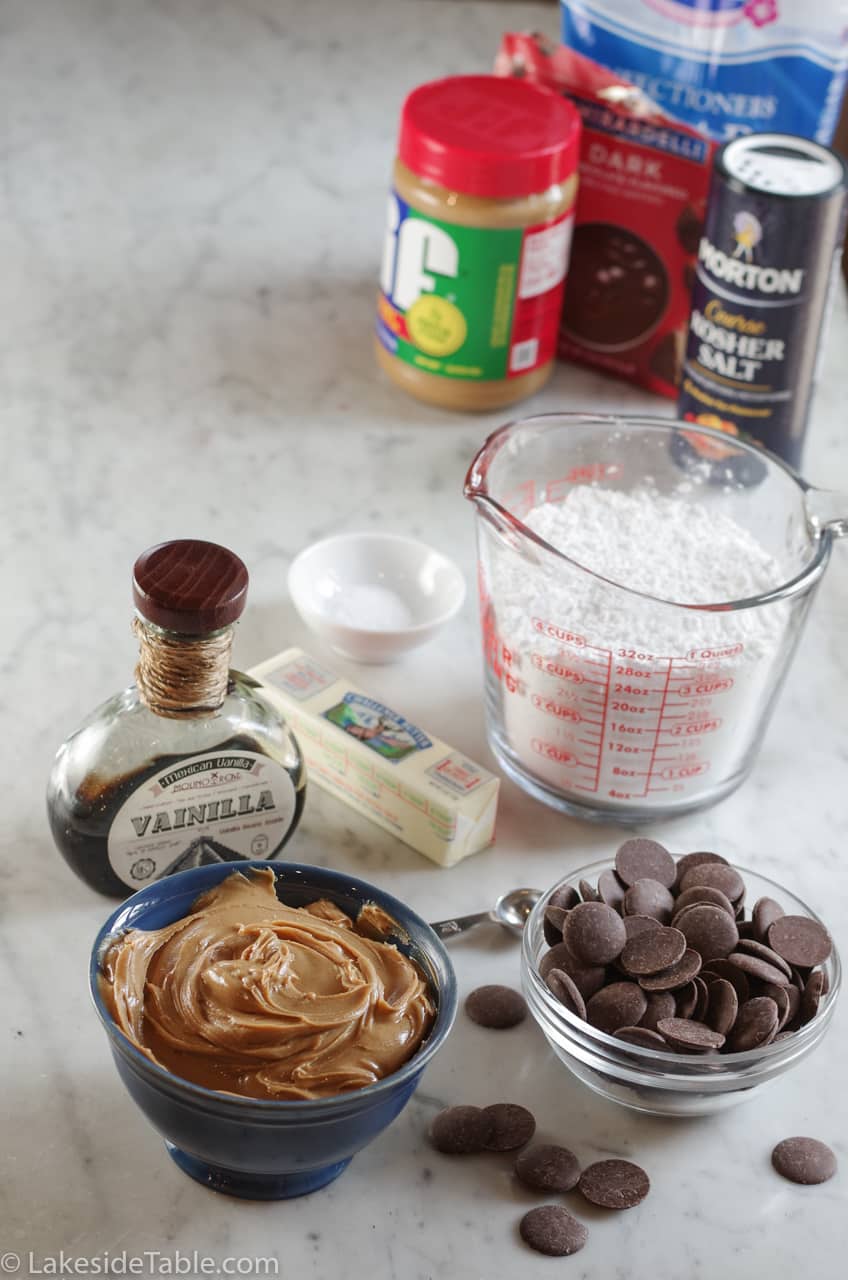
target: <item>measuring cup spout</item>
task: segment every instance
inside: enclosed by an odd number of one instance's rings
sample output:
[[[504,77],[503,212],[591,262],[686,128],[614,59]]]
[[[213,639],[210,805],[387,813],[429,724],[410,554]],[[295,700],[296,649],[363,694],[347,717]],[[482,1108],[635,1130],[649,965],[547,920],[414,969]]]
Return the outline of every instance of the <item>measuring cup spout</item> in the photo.
[[[510,511],[494,498],[489,491],[487,472],[492,456],[503,445],[508,428],[501,428],[490,436],[473,461],[466,476],[463,495],[477,506],[479,515],[487,520],[504,542],[527,559],[535,563],[537,559],[536,550],[522,532]]]
[[[809,486],[805,486],[805,504],[809,522],[816,535],[826,532],[835,538],[840,538],[848,535],[848,495],[834,491]]]

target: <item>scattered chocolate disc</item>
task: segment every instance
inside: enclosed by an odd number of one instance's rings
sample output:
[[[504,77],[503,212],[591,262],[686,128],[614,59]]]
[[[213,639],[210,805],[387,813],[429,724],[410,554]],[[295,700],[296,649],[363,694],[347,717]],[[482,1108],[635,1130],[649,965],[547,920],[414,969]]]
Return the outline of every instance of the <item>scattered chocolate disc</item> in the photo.
[[[602,988],[586,1003],[586,1017],[590,1024],[600,1030],[610,1034],[621,1027],[638,1024],[647,1009],[647,999],[641,988],[634,982],[617,982]]]
[[[520,1221],[519,1228],[521,1237],[528,1246],[538,1252],[550,1256],[567,1256],[575,1253],[584,1247],[588,1238],[588,1228],[560,1205],[543,1205],[528,1211]]]
[[[653,917],[663,924],[669,924],[674,907],[674,900],[668,888],[659,882],[650,878],[642,878],[627,889],[624,898],[624,914],[629,915],[644,915]]]
[[[644,932],[627,942],[619,958],[619,964],[629,975],[640,976],[657,973],[668,968],[681,959],[686,949],[686,938],[681,932],[673,928],[661,926],[657,929]]]
[[[562,1146],[551,1144],[534,1144],[520,1153],[513,1168],[517,1178],[526,1186],[534,1190],[545,1192],[564,1192],[572,1189],[577,1183],[580,1176],[579,1162],[573,1152]]]
[[[635,1206],[646,1197],[650,1189],[650,1181],[644,1170],[631,1162],[619,1159],[609,1159],[596,1162],[583,1171],[578,1182],[578,1188],[585,1198],[597,1206],[612,1209],[627,1209]]]
[[[459,1105],[444,1109],[435,1116],[430,1127],[430,1139],[435,1148],[444,1154],[472,1154],[485,1150],[492,1131],[492,1119],[483,1109],[475,1106]]]
[[[588,966],[604,965],[616,959],[623,949],[627,939],[622,919],[612,908],[601,902],[584,902],[573,908],[567,916],[564,928],[564,941],[577,960]]]
[[[726,1038],[705,1024],[694,1020],[676,1017],[660,1021],[658,1028],[659,1033],[672,1045],[689,1050],[704,1051],[722,1048]]]
[[[779,1015],[776,1003],[768,997],[753,997],[740,1006],[730,1041],[731,1052],[744,1052],[769,1044],[777,1032]]]
[[[768,897],[761,897],[754,905],[752,912],[752,920],[754,927],[754,935],[760,942],[766,942],[768,931],[771,925],[784,916],[784,910],[776,901]]]
[[[724,979],[718,979],[708,986],[708,1003],[706,1015],[706,1021],[713,1030],[727,1037],[734,1025],[738,1014],[739,1002],[735,988]]]
[[[638,979],[640,985],[646,992],[657,991],[672,991],[684,986],[691,981],[700,971],[702,964],[700,955],[693,948],[687,948],[682,957],[676,964],[658,974],[650,975]]]
[[[489,1132],[484,1145],[487,1151],[510,1151],[525,1146],[535,1134],[536,1124],[534,1116],[528,1109],[518,1104],[508,1103],[497,1103],[483,1108],[483,1115],[490,1120]]]
[[[598,892],[601,900],[620,914],[623,902],[625,888],[613,869],[607,869],[600,874],[598,881]]]
[[[777,1144],[772,1153],[772,1164],[775,1170],[786,1179],[802,1185],[814,1185],[829,1180],[837,1171],[837,1162],[834,1152],[824,1143],[816,1139],[805,1137],[790,1137]]]
[[[613,1033],[615,1038],[645,1048],[661,1051],[668,1051],[668,1045],[660,1034],[641,1025],[639,1026],[628,1026],[620,1028]]]
[[[674,995],[669,991],[647,992],[647,1008],[640,1021],[639,1026],[655,1032],[657,1024],[660,1019],[675,1016],[676,1004]]]
[[[687,907],[701,903],[706,903],[720,907],[734,919],[736,913],[733,905],[726,895],[719,890],[708,886],[697,886],[681,892],[675,901],[675,916]]]
[[[472,1021],[484,1027],[494,1029],[505,1029],[517,1025],[524,1020],[527,1014],[526,1002],[519,992],[507,986],[496,984],[489,984],[477,988],[469,994],[465,1002],[465,1011]]]
[[[586,1004],[580,991],[573,979],[565,971],[558,969],[553,969],[548,974],[546,979],[548,987],[564,1007],[577,1016],[585,1020],[587,1016]]]
[[[817,921],[808,917],[785,915],[773,923],[768,930],[768,945],[790,964],[802,968],[811,968],[824,962],[831,954],[832,942],[828,931]]]
[[[738,942],[738,931],[735,921],[721,908],[707,903],[693,905],[677,916],[675,925],[685,936],[689,947],[698,952],[705,964],[715,959],[726,958],[735,949]]]
[[[802,1025],[806,1025],[817,1013],[824,990],[824,982],[825,976],[822,970],[814,970],[807,981],[802,996],[799,992],[800,1021]],[[793,986],[791,990],[797,990]]]
[[[641,879],[651,879],[670,889],[675,883],[677,872],[675,860],[664,846],[653,840],[641,838],[626,840],[618,849],[615,859],[615,870],[621,882],[628,888]]]
[[[742,970],[749,978],[753,977],[759,981],[779,986],[788,985],[790,980],[782,970],[755,956],[736,950],[727,957],[729,963]]]

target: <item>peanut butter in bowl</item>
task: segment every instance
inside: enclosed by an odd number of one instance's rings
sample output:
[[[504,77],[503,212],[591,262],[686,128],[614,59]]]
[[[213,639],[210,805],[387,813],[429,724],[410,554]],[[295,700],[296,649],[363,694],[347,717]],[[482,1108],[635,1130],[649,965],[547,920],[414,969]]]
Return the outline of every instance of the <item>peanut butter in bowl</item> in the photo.
[[[285,1101],[324,1098],[364,1088],[401,1068],[424,1042],[435,1021],[435,1002],[423,971],[390,942],[375,940],[366,912],[366,937],[340,908],[324,899],[303,907],[289,907],[277,900],[273,870],[255,869],[249,877],[236,872],[197,899],[186,916],[159,930],[132,929],[113,942],[104,955],[100,983],[102,996],[117,1027],[137,1049],[171,1074],[220,1092],[267,1100]]]

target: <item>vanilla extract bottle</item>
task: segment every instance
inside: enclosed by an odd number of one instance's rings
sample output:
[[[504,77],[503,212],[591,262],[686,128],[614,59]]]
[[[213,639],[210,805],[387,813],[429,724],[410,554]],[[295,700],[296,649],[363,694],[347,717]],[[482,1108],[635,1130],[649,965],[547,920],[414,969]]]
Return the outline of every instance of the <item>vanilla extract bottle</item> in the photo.
[[[257,681],[229,668],[234,625],[244,609],[248,583],[247,568],[235,554],[216,544],[191,539],[163,543],[141,554],[134,567],[133,594],[136,610],[133,626],[140,646],[134,684],[100,706],[58,750],[48,783],[47,806],[52,833],[58,849],[78,876],[101,893],[121,898],[161,877],[202,864],[273,857],[284,846],[300,820],[305,794],[305,768],[299,745],[280,713],[265,699]]]

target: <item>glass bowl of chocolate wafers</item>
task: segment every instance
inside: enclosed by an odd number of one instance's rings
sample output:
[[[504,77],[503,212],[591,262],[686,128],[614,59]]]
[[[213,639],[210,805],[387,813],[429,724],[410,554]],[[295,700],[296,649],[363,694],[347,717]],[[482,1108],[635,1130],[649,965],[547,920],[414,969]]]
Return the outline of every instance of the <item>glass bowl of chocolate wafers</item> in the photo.
[[[717,853],[697,852],[675,857],[655,840],[626,840],[614,858],[593,862],[562,879],[541,897],[526,924],[522,945],[522,984],[529,1008],[557,1056],[586,1085],[603,1096],[641,1112],[670,1116],[704,1116],[739,1104],[798,1064],[819,1044],[830,1024],[841,985],[841,962],[826,926],[815,912],[790,891],[757,872],[736,867]]]

